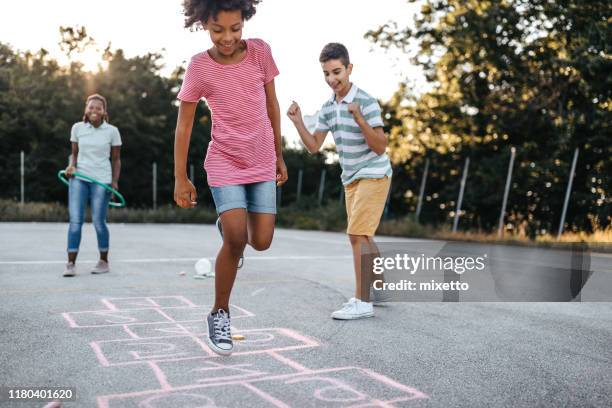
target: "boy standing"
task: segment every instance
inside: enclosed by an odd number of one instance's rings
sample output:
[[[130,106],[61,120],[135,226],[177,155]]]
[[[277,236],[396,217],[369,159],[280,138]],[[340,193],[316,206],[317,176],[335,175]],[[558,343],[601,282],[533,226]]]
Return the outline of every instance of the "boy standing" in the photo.
[[[371,276],[371,265],[366,265],[369,273],[361,274],[363,253],[372,256],[379,253],[373,238],[383,212],[390,186],[392,171],[389,159],[385,152],[387,141],[384,133],[380,107],[376,100],[350,82],[352,67],[346,47],[338,43],[330,43],[324,47],[319,58],[327,84],[333,89],[334,94],[321,108],[316,129],[312,134],[305,128],[300,108],[294,101],[287,113],[297,130],[307,150],[313,154],[318,153],[329,130],[333,133],[342,170],[341,178],[345,189],[346,208],[348,223],[347,232],[352,246],[356,283],[355,297],[351,298],[341,309],[332,313],[331,317],[335,319],[348,320],[374,316],[373,305],[369,300]]]

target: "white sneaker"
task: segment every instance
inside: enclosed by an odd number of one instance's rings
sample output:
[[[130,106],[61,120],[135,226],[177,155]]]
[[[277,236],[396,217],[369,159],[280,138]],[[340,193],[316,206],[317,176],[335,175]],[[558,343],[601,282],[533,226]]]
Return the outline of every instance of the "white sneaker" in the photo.
[[[370,317],[374,317],[373,307],[372,303],[364,302],[360,300],[355,298],[351,298],[348,302],[343,304],[343,306],[340,310],[334,311],[331,315],[332,319],[345,320],[350,320]]]
[[[76,268],[74,263],[72,262],[68,262],[66,265],[65,272],[64,270],[63,277],[74,277],[76,274]]]
[[[91,271],[92,274],[102,274],[107,273],[110,271],[108,262],[101,260],[100,259]]]

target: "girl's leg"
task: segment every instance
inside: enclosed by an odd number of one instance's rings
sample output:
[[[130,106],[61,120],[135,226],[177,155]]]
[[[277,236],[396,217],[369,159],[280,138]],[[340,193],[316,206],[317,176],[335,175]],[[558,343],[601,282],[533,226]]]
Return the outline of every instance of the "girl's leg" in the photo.
[[[223,244],[217,256],[215,263],[215,302],[212,312],[217,312],[220,308],[229,312],[229,300],[232,288],[236,277],[238,262],[246,246],[248,237],[247,228],[247,214],[245,208],[236,208],[223,212],[220,216],[223,232]]]
[[[85,207],[89,197],[89,183],[79,180],[75,178],[71,178],[69,182],[69,217],[68,240],[67,253],[68,251],[68,262],[75,263],[80,245],[82,228],[84,217]]]
[[[254,250],[261,251],[267,250],[270,246],[273,238],[275,223],[275,214],[261,213],[253,213],[249,212],[247,216],[248,226],[248,243]]]
[[[276,214],[276,184],[273,180],[263,182],[253,183],[245,186],[248,212],[247,218],[248,228],[248,244],[256,250],[261,251],[268,249],[270,246],[273,238]]]
[[[109,235],[109,231],[106,222],[106,218],[109,200],[110,200],[110,192],[103,187],[92,183],[90,188],[91,190],[91,200],[90,204],[92,213],[92,220],[97,236],[98,246],[100,253],[100,259],[108,263]]]

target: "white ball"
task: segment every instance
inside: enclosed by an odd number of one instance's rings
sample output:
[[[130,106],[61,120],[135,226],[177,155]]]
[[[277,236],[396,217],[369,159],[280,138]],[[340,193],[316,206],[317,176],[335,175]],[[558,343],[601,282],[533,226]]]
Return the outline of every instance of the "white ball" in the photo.
[[[208,276],[213,276],[215,275],[211,275],[212,271],[212,265],[210,261],[206,258],[203,258],[198,260],[195,264],[195,268],[197,275]]]

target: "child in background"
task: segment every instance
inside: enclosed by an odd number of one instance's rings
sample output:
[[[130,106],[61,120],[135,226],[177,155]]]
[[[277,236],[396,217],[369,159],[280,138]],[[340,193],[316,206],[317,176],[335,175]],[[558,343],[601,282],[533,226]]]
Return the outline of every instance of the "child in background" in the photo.
[[[348,224],[347,230],[352,248],[356,281],[355,296],[331,315],[333,319],[349,320],[374,316],[373,305],[370,301],[371,265],[362,265],[362,256],[377,257],[379,252],[373,238],[383,212],[390,186],[392,171],[389,159],[385,152],[387,141],[384,133],[380,107],[378,101],[349,81],[353,66],[350,62],[348,51],[342,44],[330,43],[325,46],[319,58],[327,84],[333,89],[333,96],[323,104],[319,114],[317,127],[312,135],[304,125],[301,111],[297,103],[293,102],[287,113],[297,130],[307,150],[314,154],[319,151],[329,130],[333,133],[342,170],[341,178],[344,186]]]

